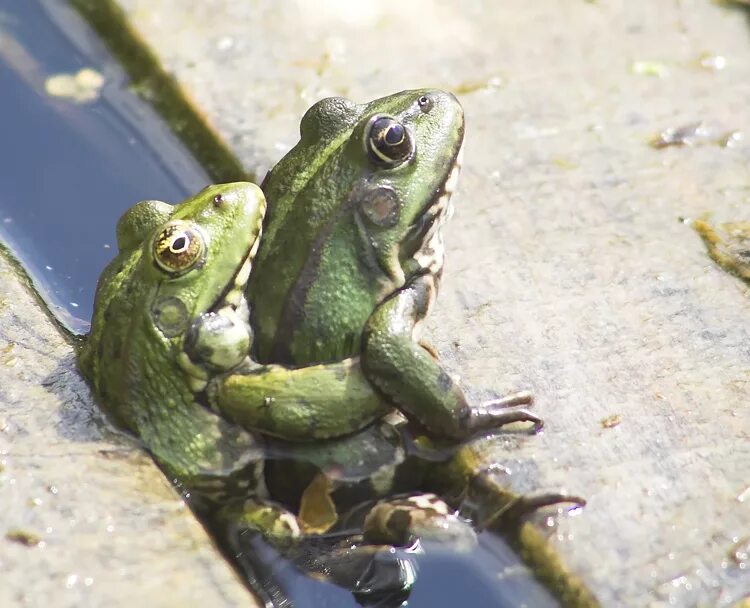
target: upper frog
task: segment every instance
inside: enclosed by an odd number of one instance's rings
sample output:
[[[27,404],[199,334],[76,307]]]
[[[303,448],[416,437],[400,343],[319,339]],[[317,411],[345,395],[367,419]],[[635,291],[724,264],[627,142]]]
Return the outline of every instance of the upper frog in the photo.
[[[360,106],[342,98],[327,98],[312,106],[301,120],[300,141],[268,174],[262,186],[270,207],[264,222],[264,233],[247,291],[255,337],[252,354],[260,367],[218,378],[208,386],[212,406],[244,427],[297,441],[344,435],[365,427],[395,406],[437,437],[464,438],[477,431],[517,421],[529,421],[541,427],[541,420],[522,406],[532,402],[528,392],[474,406],[436,359],[434,351],[418,341],[418,329],[435,299],[443,267],[442,227],[450,212],[450,197],[457,184],[464,131],[463,110],[454,96],[439,90],[417,90],[397,93]]]
[[[256,336],[254,355],[258,361],[302,365],[339,360],[360,353],[364,326],[375,308],[419,273],[439,275],[443,264],[441,226],[449,211],[449,198],[456,184],[464,132],[463,110],[454,96],[437,90],[404,91],[360,106],[344,98],[327,98],[310,107],[300,123],[300,142],[271,170],[262,187],[269,203],[264,236],[249,284],[249,297]]]
[[[117,224],[118,255],[106,268],[98,281],[91,332],[79,355],[79,365],[105,408],[119,424],[139,436],[161,464],[185,484],[204,477],[223,476],[247,466],[249,457],[255,457],[252,437],[196,402],[195,391],[201,389],[212,370],[228,370],[244,359],[251,342],[243,293],[261,229],[265,200],[259,188],[249,182],[211,186],[176,206],[157,201],[142,201],[126,212]]]

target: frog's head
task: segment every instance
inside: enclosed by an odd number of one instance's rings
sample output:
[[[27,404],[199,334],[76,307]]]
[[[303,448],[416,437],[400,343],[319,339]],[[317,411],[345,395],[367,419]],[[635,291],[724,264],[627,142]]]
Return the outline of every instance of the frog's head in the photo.
[[[117,367],[125,353],[138,353],[142,356],[156,358],[151,364],[158,369],[160,356],[178,356],[194,334],[196,320],[208,316],[227,316],[236,324],[247,325],[247,307],[243,294],[257,246],[266,201],[257,186],[248,182],[209,186],[192,197],[174,206],[158,201],[142,201],[127,211],[117,224],[118,255],[101,276],[98,285],[91,333],[81,360],[84,371],[96,382],[99,375]]]
[[[324,99],[312,106],[301,120],[301,141],[267,176],[264,189],[274,213],[277,202],[284,208],[282,199],[294,197],[294,208],[304,208],[309,221],[328,223],[321,233],[332,234],[332,222],[342,228],[345,221],[360,236],[355,240],[360,257],[380,279],[386,292],[399,287],[414,274],[423,272],[440,273],[443,257],[441,226],[450,213],[449,200],[457,182],[464,132],[463,110],[451,93],[427,89],[404,91],[360,106],[340,97]],[[269,218],[269,234],[282,223],[281,218]]]
[[[356,188],[359,224],[365,226],[381,266],[393,278],[424,272],[440,274],[443,263],[442,226],[451,213],[450,199],[456,187],[460,170],[461,152],[464,134],[464,119],[462,107],[452,94],[432,89],[404,92],[370,103],[354,133],[370,168]]]

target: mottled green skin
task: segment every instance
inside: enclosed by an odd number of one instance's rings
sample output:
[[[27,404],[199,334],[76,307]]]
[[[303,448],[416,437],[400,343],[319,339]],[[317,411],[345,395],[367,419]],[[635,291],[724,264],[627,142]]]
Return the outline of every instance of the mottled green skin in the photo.
[[[442,226],[450,214],[449,199],[456,182],[464,130],[463,111],[453,94],[431,90],[404,91],[360,106],[342,98],[327,98],[313,105],[301,120],[301,140],[271,171],[262,184],[269,206],[262,239],[247,290],[255,339],[252,355],[260,364],[288,367],[281,382],[272,381],[263,368],[217,380],[210,389],[212,406],[240,425],[295,441],[336,437],[362,429],[395,406],[412,419],[418,420],[435,437],[465,438],[476,431],[522,420],[541,425],[541,421],[527,410],[508,406],[531,403],[527,394],[475,406],[417,338],[417,327],[427,314],[436,295],[443,265]],[[386,116],[408,134],[412,144],[396,163],[388,163],[373,148],[374,125]],[[302,419],[309,419],[309,430],[298,433]]]
[[[98,283],[91,331],[79,357],[79,365],[102,404],[118,424],[137,435],[160,463],[177,481],[190,487],[239,472],[259,455],[252,436],[230,424],[198,403],[184,371],[177,363],[177,356],[182,352],[185,335],[192,321],[213,307],[233,280],[259,234],[265,204],[260,190],[254,184],[238,183],[210,187],[174,207],[157,201],[144,201],[130,209],[118,222],[118,255],[106,268]],[[189,220],[199,227],[208,240],[203,259],[190,270],[178,276],[170,275],[154,262],[153,240],[167,221],[176,219]],[[184,318],[177,318],[167,335],[155,321],[152,306],[166,296],[184,304]],[[220,193],[221,205],[214,202]]]
[[[450,172],[463,142],[463,113],[456,99],[448,93],[424,90],[406,91],[359,106],[343,98],[327,98],[310,107],[300,123],[301,141],[274,167],[262,186],[269,204],[263,238],[248,289],[256,338],[253,354],[258,361],[300,366],[341,360],[361,353],[363,329],[375,308],[420,272],[411,257],[419,243],[410,234]],[[392,169],[375,166],[364,145],[364,130],[373,114],[389,114],[410,129],[416,144],[416,155],[404,164]],[[398,194],[401,205],[398,221],[393,227],[379,227],[363,218],[359,205],[365,192],[379,185],[389,185]],[[428,114],[421,111],[416,100],[426,94],[435,101]]]

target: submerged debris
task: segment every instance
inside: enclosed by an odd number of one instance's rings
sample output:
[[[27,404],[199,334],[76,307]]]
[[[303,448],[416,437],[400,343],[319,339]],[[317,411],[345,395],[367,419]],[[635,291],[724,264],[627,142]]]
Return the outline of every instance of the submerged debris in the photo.
[[[99,72],[90,68],[84,68],[73,74],[63,73],[54,75],[47,78],[45,82],[45,90],[47,94],[53,97],[57,97],[66,98],[77,103],[87,103],[95,101],[99,98],[101,89],[104,84],[104,76]]]

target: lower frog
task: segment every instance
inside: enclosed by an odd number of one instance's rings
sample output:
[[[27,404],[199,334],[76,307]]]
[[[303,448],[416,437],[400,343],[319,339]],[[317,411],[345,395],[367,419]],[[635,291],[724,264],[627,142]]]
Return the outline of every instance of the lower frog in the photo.
[[[115,422],[137,435],[176,484],[203,499],[198,508],[219,510],[219,519],[231,528],[257,532],[293,558],[324,533],[336,532],[351,521],[350,512],[364,488],[372,489],[370,507],[361,523],[364,532],[359,543],[333,547],[301,565],[308,571],[320,572],[347,588],[364,593],[407,590],[413,581],[407,558],[398,557],[372,570],[371,561],[393,555],[391,545],[407,546],[420,536],[464,546],[473,542],[473,529],[457,516],[455,509],[433,495],[416,494],[425,469],[406,457],[403,440],[389,420],[342,440],[290,444],[269,443],[223,419],[202,405],[203,392],[215,375],[254,367],[247,357],[253,340],[243,291],[260,237],[264,198],[253,184],[226,184],[208,188],[174,207],[157,201],[141,201],[120,219],[117,230],[119,253],[102,274],[98,285],[92,330],[80,353],[79,365]],[[314,378],[322,393],[337,391],[343,374],[350,374],[365,405],[376,395],[364,376],[349,362],[304,368],[304,378]],[[298,370],[276,365],[263,365],[263,377],[275,380],[268,387],[283,396],[311,385],[297,385]],[[309,431],[309,420],[299,414],[298,402],[281,400],[271,405],[283,411],[293,439]]]
[[[262,187],[269,203],[262,240],[247,291],[255,337],[252,358],[262,365],[215,379],[207,388],[213,409],[246,428],[297,441],[334,437],[357,431],[386,414],[393,406],[425,427],[432,436],[459,439],[513,422],[530,422],[537,431],[543,421],[527,408],[533,401],[528,391],[480,404],[471,404],[458,384],[438,362],[434,350],[417,340],[418,329],[435,299],[443,268],[443,226],[451,213],[450,199],[455,189],[460,168],[464,129],[463,109],[453,95],[436,90],[404,91],[360,106],[342,98],[327,98],[313,105],[301,120],[301,141],[269,172]],[[282,387],[269,376],[278,373],[278,364],[287,367]],[[308,427],[299,434],[300,420],[308,420]]]
[[[169,474],[190,488],[202,481],[234,479],[247,485],[247,467],[262,460],[261,440],[201,405],[200,397],[212,375],[233,370],[246,359],[253,340],[244,290],[260,238],[265,200],[259,187],[249,183],[213,185],[175,206],[151,200],[138,203],[123,215],[117,226],[118,255],[104,270],[98,282],[91,331],[79,354],[79,366],[107,411],[117,424],[138,436]],[[270,391],[275,387],[287,394],[288,370],[280,366],[265,366]],[[338,384],[339,370],[334,366],[314,374],[319,385]],[[308,421],[298,418],[296,433],[308,431]],[[368,396],[372,391],[362,378]],[[357,387],[350,385],[354,397]]]
[[[250,183],[215,185],[174,206],[158,201],[142,201],[126,212],[117,224],[118,255],[103,272],[98,284],[91,332],[79,353],[79,365],[105,410],[118,425],[138,436],[170,478],[190,496],[198,510],[227,524],[255,530],[281,550],[288,551],[303,537],[332,526],[338,518],[308,505],[321,497],[330,500],[326,491],[319,493],[304,475],[278,473],[282,457],[285,462],[307,460],[308,467],[318,465],[332,449],[330,445],[304,444],[311,449],[295,456],[224,420],[201,404],[201,392],[213,374],[232,370],[245,361],[253,338],[243,291],[257,246],[265,204],[261,191]],[[333,451],[351,458],[371,452],[377,427]],[[399,465],[403,451],[386,425],[376,447],[391,446],[381,454],[388,465]],[[352,587],[351,568],[329,568],[329,576]],[[265,373],[283,388],[287,369],[265,366]],[[337,376],[334,367],[312,372],[320,384]],[[299,505],[290,496],[305,493],[307,505],[294,515]],[[363,483],[375,470],[366,466],[358,473]],[[374,547],[370,544],[357,554],[369,559]],[[303,433],[308,423],[303,419],[295,433]],[[323,525],[309,514],[327,518]]]

